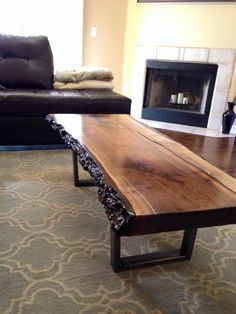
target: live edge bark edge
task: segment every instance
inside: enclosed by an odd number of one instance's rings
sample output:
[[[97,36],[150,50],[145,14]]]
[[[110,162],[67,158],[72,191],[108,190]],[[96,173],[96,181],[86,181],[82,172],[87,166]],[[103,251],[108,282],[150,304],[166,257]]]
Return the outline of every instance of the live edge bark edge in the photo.
[[[135,216],[134,214],[129,212],[126,207],[124,200],[120,196],[118,192],[113,188],[107,185],[104,181],[104,175],[100,168],[90,155],[85,148],[66,131],[62,125],[57,123],[55,119],[51,115],[47,115],[46,119],[50,124],[52,128],[58,132],[63,140],[72,150],[76,152],[79,161],[84,170],[89,172],[95,183],[98,188],[98,194],[99,200],[102,204],[105,209],[105,212],[109,220],[114,231],[118,232],[124,230],[130,223]]]

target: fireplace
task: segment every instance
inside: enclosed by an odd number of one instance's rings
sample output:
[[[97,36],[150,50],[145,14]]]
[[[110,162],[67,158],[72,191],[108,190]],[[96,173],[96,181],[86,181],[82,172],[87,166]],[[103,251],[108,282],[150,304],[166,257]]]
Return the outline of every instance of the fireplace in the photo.
[[[143,101],[142,118],[149,120],[163,121],[172,123],[203,127],[207,127],[218,68],[218,64],[193,62],[147,60],[146,67],[146,72],[144,96]]]
[[[124,92],[132,98],[131,114],[134,118],[139,119],[151,126],[169,129],[181,130],[192,133],[194,132],[198,132],[198,134],[207,134],[211,132],[215,134],[221,134],[222,116],[227,107],[227,101],[231,101],[235,95],[234,82],[234,78],[232,77],[235,61],[236,49],[205,48],[187,47],[171,47],[159,46],[154,43],[151,46],[145,43],[139,43],[136,47],[136,53],[132,75],[132,85],[126,84],[124,86]],[[203,128],[194,126],[184,125],[179,122],[173,121],[173,123],[158,121],[152,121],[148,119],[154,119],[154,113],[147,119],[141,117],[149,111],[155,111],[154,107],[147,107],[147,103],[144,104],[145,80],[146,82],[147,62],[148,60],[152,60],[160,62],[190,63],[194,64],[213,65],[218,66],[212,100],[210,106],[210,111],[207,126]],[[174,91],[178,94],[182,91]],[[171,100],[167,97],[167,103]],[[176,94],[169,94],[169,97]],[[183,95],[183,99],[188,97]],[[176,113],[174,117],[179,116]]]

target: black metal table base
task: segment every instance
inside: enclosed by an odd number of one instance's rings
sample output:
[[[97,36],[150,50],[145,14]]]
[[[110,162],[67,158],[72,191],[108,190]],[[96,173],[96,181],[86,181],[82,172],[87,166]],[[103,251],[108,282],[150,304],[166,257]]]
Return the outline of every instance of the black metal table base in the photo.
[[[182,242],[181,247],[178,251],[178,249],[166,252],[158,252],[145,254],[126,257],[121,257],[121,237],[115,232],[111,228],[111,264],[114,272],[117,272],[137,268],[157,265],[160,264],[175,262],[179,261],[190,260],[191,258],[195,240],[197,232],[197,229],[188,229],[184,231],[183,239]]]
[[[77,156],[76,152],[72,150],[73,167],[74,184],[76,187],[85,186],[95,186],[95,184],[93,180],[92,179],[82,180],[79,177],[79,172]]]
[[[121,237],[115,232],[111,229],[111,264],[114,271],[115,272],[123,271],[141,267],[152,266],[160,264],[180,261],[187,260],[191,260],[192,251],[193,249],[197,231],[197,229],[191,229],[185,230],[180,250],[175,249],[171,251],[165,252],[158,252],[145,254],[126,257],[121,257]],[[77,153],[72,150],[73,166],[74,185],[77,187],[82,186],[94,186],[95,184],[92,179],[84,180],[79,179],[79,170],[78,166]]]

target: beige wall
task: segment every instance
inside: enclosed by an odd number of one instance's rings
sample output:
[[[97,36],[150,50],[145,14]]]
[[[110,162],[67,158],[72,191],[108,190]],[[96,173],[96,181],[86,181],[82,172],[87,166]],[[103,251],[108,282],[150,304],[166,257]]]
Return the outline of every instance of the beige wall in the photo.
[[[197,3],[181,3],[173,4],[169,3],[161,4],[137,4],[135,0],[129,0],[127,17],[127,26],[124,63],[123,90],[128,96],[131,96],[132,77],[136,44],[144,44],[166,46],[201,47],[224,48],[236,48],[235,22],[236,12],[236,4]]]
[[[236,48],[235,23],[234,22],[236,14],[236,4],[213,4],[209,3],[201,4],[192,3],[184,4],[185,3],[177,4],[136,4],[136,1],[131,0],[133,6],[130,6],[130,10],[136,11],[136,18],[132,20],[136,24],[138,35],[137,42],[149,44],[158,43],[161,45],[169,45],[202,47],[223,48]]]
[[[84,0],[84,38],[83,65],[100,65],[109,67],[113,71],[115,78],[115,90],[131,96],[132,77],[135,54],[135,48],[137,44],[154,44],[168,46],[206,47],[221,48],[236,48],[235,22],[236,12],[236,4],[225,3],[186,3],[188,4],[181,3],[173,4],[169,3],[159,4],[137,4],[136,0]],[[92,38],[90,34],[91,26],[97,26],[97,38]]]
[[[111,69],[115,78],[114,83],[116,92],[122,92],[123,65],[124,59],[124,45],[125,31],[127,16],[126,18],[127,10],[127,0],[84,0],[84,39],[83,62],[84,65],[97,66],[105,66]],[[91,37],[91,26],[97,26],[97,37],[95,38]]]

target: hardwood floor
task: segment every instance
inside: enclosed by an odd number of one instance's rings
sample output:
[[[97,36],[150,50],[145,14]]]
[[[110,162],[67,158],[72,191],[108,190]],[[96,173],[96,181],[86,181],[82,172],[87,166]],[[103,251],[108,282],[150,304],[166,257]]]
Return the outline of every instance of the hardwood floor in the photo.
[[[212,164],[216,166],[227,173],[236,178],[236,144],[234,144],[234,138],[215,138],[189,134],[174,131],[159,129],[157,130],[168,136],[172,139],[182,144]]]

